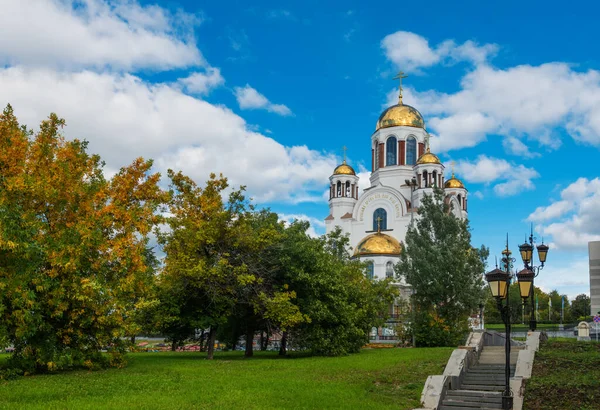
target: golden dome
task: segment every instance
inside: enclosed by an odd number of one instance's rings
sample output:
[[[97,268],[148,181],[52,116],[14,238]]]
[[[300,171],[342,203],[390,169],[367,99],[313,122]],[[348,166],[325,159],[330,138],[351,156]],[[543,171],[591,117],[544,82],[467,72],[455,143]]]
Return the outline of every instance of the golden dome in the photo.
[[[444,185],[445,188],[458,188],[465,189],[464,184],[458,179],[454,176],[454,174],[453,172],[451,179],[447,180]]]
[[[408,105],[405,105],[400,102],[399,104],[389,107],[382,113],[377,122],[376,131],[380,129],[396,126],[407,126],[425,129],[425,123],[420,113],[414,108]]]
[[[354,252],[354,256],[383,255],[399,255],[401,252],[401,245],[396,239],[388,235],[378,232],[369,235],[362,240],[357,246]]]
[[[336,175],[356,175],[355,171],[354,170],[351,166],[347,165],[345,159],[342,164],[336,167],[333,174]]]
[[[435,154],[431,153],[429,147],[428,147],[426,152],[417,160],[417,164],[441,164],[440,160],[439,159]]]

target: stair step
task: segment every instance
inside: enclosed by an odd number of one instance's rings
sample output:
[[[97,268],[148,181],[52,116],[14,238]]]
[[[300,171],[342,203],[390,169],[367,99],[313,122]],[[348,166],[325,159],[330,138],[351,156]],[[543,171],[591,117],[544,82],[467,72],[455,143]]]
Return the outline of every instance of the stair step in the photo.
[[[481,391],[471,390],[465,390],[461,389],[459,390],[449,390],[448,389],[447,394],[451,396],[456,395],[466,396],[481,397],[498,398],[502,399],[502,393],[496,392]]]
[[[472,379],[468,380],[464,380],[463,385],[472,385],[477,386],[482,385],[501,386],[505,386],[505,381],[503,380],[497,380],[483,379],[477,380]]]
[[[469,390],[490,391],[503,392],[505,387],[504,384],[496,386],[497,385],[489,385],[491,384],[483,385],[477,385],[463,384],[462,386],[461,384],[461,389]]]
[[[449,400],[443,400],[442,405],[449,408],[453,409],[460,408],[464,408],[472,410],[473,409],[479,409],[483,408],[490,409],[502,409],[502,403],[491,403],[473,402],[469,402]]]
[[[443,405],[438,408],[440,410],[472,410],[476,409],[481,410],[495,410],[495,409],[487,407],[466,407],[458,405],[457,406],[453,405],[449,406],[445,405]]]
[[[451,400],[456,402],[459,401],[473,403],[502,403],[502,396],[497,397],[493,397],[479,396],[481,397],[474,396],[470,396],[454,395],[448,396],[448,394],[444,400]]]

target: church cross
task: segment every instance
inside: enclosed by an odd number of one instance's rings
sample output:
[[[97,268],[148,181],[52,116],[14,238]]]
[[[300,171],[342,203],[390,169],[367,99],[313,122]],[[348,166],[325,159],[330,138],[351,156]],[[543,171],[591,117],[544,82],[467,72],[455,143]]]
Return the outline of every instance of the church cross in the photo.
[[[452,177],[454,177],[454,170],[456,162],[454,161],[455,160],[451,161]]]
[[[345,146],[342,147],[343,153],[343,163],[346,163],[346,155],[347,147]]]
[[[425,136],[425,142],[427,151],[429,151],[430,147],[429,142],[430,137],[428,133]]]
[[[399,71],[395,77],[392,79],[397,80],[399,80],[399,104],[402,104],[402,90],[403,92],[402,83],[402,79],[409,77],[402,71]]]

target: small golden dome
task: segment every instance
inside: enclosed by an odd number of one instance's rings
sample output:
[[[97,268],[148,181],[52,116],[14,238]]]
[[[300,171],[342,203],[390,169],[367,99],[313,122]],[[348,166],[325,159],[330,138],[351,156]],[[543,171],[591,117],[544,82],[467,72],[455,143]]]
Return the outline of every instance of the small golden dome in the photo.
[[[429,147],[428,147],[426,152],[417,160],[417,164],[441,164],[441,162],[439,159],[435,154],[431,153]]]
[[[458,179],[454,176],[454,174],[453,172],[451,179],[447,180],[444,185],[445,188],[458,188],[465,189],[464,184]]]
[[[413,107],[400,103],[386,109],[381,115],[378,120],[376,128],[376,131],[380,129],[396,126],[407,126],[425,129],[425,123],[420,113]]]
[[[383,255],[393,255],[398,256],[401,252],[401,245],[396,239],[388,235],[378,232],[369,235],[362,240],[357,246],[354,252],[354,256]]]
[[[342,164],[336,167],[333,174],[336,175],[356,175],[355,171],[354,170],[351,166],[347,165],[345,159]]]

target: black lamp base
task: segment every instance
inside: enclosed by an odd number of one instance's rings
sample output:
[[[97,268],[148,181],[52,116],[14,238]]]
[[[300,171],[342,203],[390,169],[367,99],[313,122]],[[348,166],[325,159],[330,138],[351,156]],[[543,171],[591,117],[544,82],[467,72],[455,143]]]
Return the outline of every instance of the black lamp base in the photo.
[[[507,410],[511,410],[513,407],[513,396],[509,395],[503,395],[502,398],[502,409]]]

